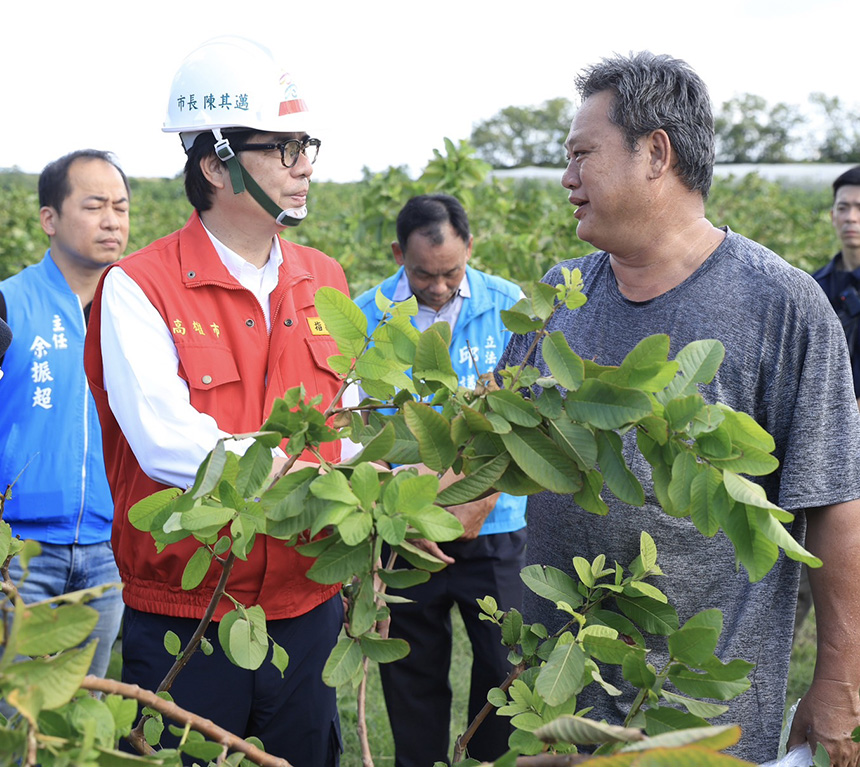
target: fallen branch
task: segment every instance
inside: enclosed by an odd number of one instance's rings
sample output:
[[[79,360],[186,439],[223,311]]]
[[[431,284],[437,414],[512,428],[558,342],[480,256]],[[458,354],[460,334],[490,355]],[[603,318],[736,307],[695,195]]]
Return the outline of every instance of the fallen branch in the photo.
[[[590,754],[542,754],[533,756],[521,756],[516,759],[516,767],[570,767],[588,762],[595,757]]]

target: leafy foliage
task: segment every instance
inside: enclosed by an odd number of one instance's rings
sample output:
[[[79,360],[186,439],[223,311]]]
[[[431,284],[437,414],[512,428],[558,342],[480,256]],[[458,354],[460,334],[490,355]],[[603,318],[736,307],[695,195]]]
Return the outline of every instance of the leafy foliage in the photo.
[[[460,198],[466,205],[475,239],[471,265],[525,285],[540,279],[555,263],[590,252],[592,247],[576,238],[576,225],[565,193],[558,183],[535,179],[502,179],[487,175],[487,167],[462,143],[448,142],[419,179],[412,180],[402,168],[391,168],[354,183],[313,182],[310,194],[310,216],[287,236],[333,256],[344,266],[353,295],[368,289],[395,269],[389,245],[396,238],[394,222],[402,205],[412,195],[440,190]],[[717,226],[728,222],[733,229],[767,246],[807,272],[822,265],[839,247],[829,217],[830,189],[809,190],[766,182],[755,176],[714,180],[707,213]],[[49,242],[39,226],[35,176],[12,172],[0,172],[0,280],[41,259]],[[182,226],[192,210],[184,197],[182,178],[170,179],[132,179],[130,253]]]
[[[800,141],[795,129],[804,121],[797,107],[779,103],[769,109],[764,98],[750,94],[744,94],[723,104],[720,112],[715,118],[715,127],[717,138],[717,161],[726,163],[787,162],[790,158],[792,145]]]
[[[835,97],[830,97],[821,92],[814,92],[807,98],[811,109],[804,109],[796,104],[778,103],[771,105],[762,97],[750,94],[741,94],[723,103],[715,116],[715,129],[717,141],[716,162],[731,163],[776,163],[792,161],[807,161],[848,163],[860,161],[860,131],[857,127],[859,113]]]
[[[128,512],[132,525],[150,532],[159,549],[189,538],[198,543],[183,572],[183,588],[194,589],[214,567],[235,607],[219,624],[219,640],[232,662],[250,670],[270,661],[282,674],[289,662],[286,651],[270,640],[263,609],[231,598],[229,573],[236,559],[246,559],[261,534],[315,559],[308,576],[322,583],[343,583],[348,626],[323,672],[327,684],[361,686],[367,659],[390,663],[409,651],[403,642],[384,638],[389,585],[403,587],[422,581],[444,565],[417,545],[417,539],[454,540],[463,528],[441,505],[467,502],[495,489],[522,495],[548,488],[571,494],[584,509],[607,514],[606,491],[633,505],[643,503],[642,489],[621,455],[618,433],[635,429],[639,449],[652,467],[655,490],[666,512],[685,517],[706,537],[724,529],[752,581],[764,576],[780,551],[812,566],[820,564],[785,532],[790,515],[769,502],[751,477],[773,470],[772,439],[745,415],[703,400],[697,386],[711,380],[723,357],[720,343],[704,340],[689,345],[670,361],[666,336],[645,338],[617,368],[584,363],[557,334],[545,337],[549,378],[526,366],[502,371],[502,389],[485,380],[473,391],[459,388],[447,352],[450,331],[444,323],[420,333],[408,322],[416,303],[391,304],[379,296],[386,319],[372,330],[349,298],[328,288],[317,294],[317,308],[341,351],[329,361],[347,384],[358,379],[369,396],[360,406],[367,416],[307,397],[301,386],[286,392],[256,435],[257,444],[239,458],[220,442],[201,465],[193,488],[163,491],[140,502]],[[511,747],[521,754],[586,737],[622,761],[630,744],[690,749],[691,764],[730,764],[718,752],[733,736],[713,731],[666,743],[661,732],[700,727],[722,707],[696,698],[729,699],[746,688],[749,667],[737,661],[724,664],[712,655],[722,626],[720,614],[707,610],[680,627],[676,612],[647,578],[659,572],[654,542],[643,532],[640,556],[624,570],[616,563],[572,559],[578,581],[550,568],[526,569],[526,584],[571,616],[566,627],[551,638],[540,624],[526,625],[518,613],[501,614],[491,599],[481,600],[486,617],[498,624],[520,672],[507,692],[491,692],[491,703],[508,708],[518,730]],[[92,649],[76,647],[93,618],[80,595],[53,601],[58,609],[17,604],[5,610],[0,692],[21,714],[0,731],[0,751],[29,764],[178,764],[179,752],[163,749],[149,758],[118,755],[112,747],[137,718],[138,704],[112,695],[98,702],[80,694]],[[336,208],[340,226],[317,224],[336,252],[355,257],[352,281],[378,282],[378,273],[359,273],[358,264],[388,263],[379,257],[399,196],[441,187],[472,199],[472,221],[498,255],[497,272],[537,278],[549,263],[570,256],[574,224],[560,194],[539,183],[484,182],[485,167],[475,161],[468,146],[448,141],[417,183],[395,169],[354,186],[320,185],[321,210]],[[640,689],[639,718],[628,722],[636,736],[579,719],[575,698],[587,683],[611,691],[600,675],[600,664],[621,665],[626,681]],[[540,331],[559,305],[575,308],[585,303],[577,270],[567,271],[561,286],[533,285],[527,297],[504,316],[513,332]],[[292,458],[346,435],[362,445],[361,453],[345,463],[293,471],[271,482],[271,448],[279,443]],[[181,752],[206,760],[226,755],[187,721],[178,733]],[[159,743],[165,727],[161,706],[151,701],[139,726],[151,747]],[[663,670],[648,667],[644,633],[664,637],[673,661]],[[175,181],[154,184],[151,191],[173,218],[185,219]],[[1,523],[0,563],[17,554],[25,564],[34,552]],[[169,634],[163,648],[182,664],[197,649],[212,652],[205,641],[183,647]],[[719,199],[724,210],[754,205],[734,188]],[[782,193],[777,186],[751,184],[769,208]],[[383,542],[415,569],[379,561]],[[375,244],[363,252],[354,238],[361,220]],[[383,472],[371,464],[378,461],[426,466]],[[37,655],[31,662],[11,663],[19,652]],[[390,180],[400,185],[389,197],[379,196]],[[225,762],[237,765],[247,751],[235,751]],[[298,231],[312,241],[316,232],[306,224]],[[440,490],[440,475],[460,477]],[[668,679],[680,693],[663,689]]]
[[[731,700],[749,688],[752,664],[737,660],[724,664],[713,654],[723,628],[720,610],[704,610],[679,627],[678,615],[660,591],[646,580],[651,576],[662,574],[657,563],[657,550],[650,536],[642,531],[639,557],[624,571],[617,565],[608,567],[601,554],[592,563],[578,557],[572,559],[578,581],[555,569],[533,564],[521,573],[526,586],[554,603],[569,619],[552,637],[542,624],[525,624],[516,609],[503,614],[489,597],[479,602],[484,618],[498,624],[512,661],[521,671],[506,690],[495,688],[488,693],[488,700],[497,710],[497,715],[510,717],[516,731],[511,738],[512,750],[519,754],[538,754],[550,747],[554,753],[575,753],[575,744],[599,745],[594,755],[622,754],[667,748],[677,749],[668,763],[677,764],[687,757],[684,752],[705,747],[722,750],[738,741],[738,727],[708,728],[707,719],[725,713],[727,706],[697,699]],[[622,727],[596,722],[577,710],[577,697],[586,685],[599,684],[609,696],[622,692],[602,679],[601,665],[621,666],[624,680],[640,691]],[[669,658],[661,670],[649,663],[641,632],[666,637]],[[668,681],[683,695],[665,688]],[[614,601],[617,612],[605,609]],[[707,760],[695,763],[733,763]]]

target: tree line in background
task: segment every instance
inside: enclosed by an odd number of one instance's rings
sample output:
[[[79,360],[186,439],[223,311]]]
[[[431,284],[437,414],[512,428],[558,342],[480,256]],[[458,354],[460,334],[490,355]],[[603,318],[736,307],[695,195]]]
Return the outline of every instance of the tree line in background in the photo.
[[[418,179],[412,179],[403,167],[391,167],[380,173],[365,172],[363,180],[351,183],[320,182],[311,184],[308,219],[285,235],[299,243],[313,246],[337,259],[344,267],[354,296],[375,284],[395,269],[389,244],[395,239],[394,219],[402,206],[412,195],[440,190],[459,197],[469,214],[476,243],[472,262],[476,267],[523,284],[540,279],[553,264],[594,250],[576,237],[576,222],[565,191],[557,182],[535,179],[501,179],[492,175],[490,165],[477,157],[472,144],[446,139]],[[838,247],[829,218],[831,199],[829,185],[815,190],[784,186],[751,175],[716,179],[706,208],[709,219],[765,244],[793,264],[809,272],[822,265]],[[0,171],[0,280],[41,259],[48,242],[39,225],[36,175]],[[182,226],[191,212],[181,179],[133,179],[129,253]]]
[[[817,92],[809,95],[806,107],[782,102],[770,105],[765,98],[751,94],[741,94],[723,103],[715,114],[716,160],[719,164],[809,162],[847,163],[860,162],[860,109],[853,109],[836,97]],[[536,106],[509,106],[487,119],[475,123],[470,139],[478,157],[491,164],[495,168],[538,167],[561,167],[564,163],[563,143],[576,106],[567,98],[554,98]]]

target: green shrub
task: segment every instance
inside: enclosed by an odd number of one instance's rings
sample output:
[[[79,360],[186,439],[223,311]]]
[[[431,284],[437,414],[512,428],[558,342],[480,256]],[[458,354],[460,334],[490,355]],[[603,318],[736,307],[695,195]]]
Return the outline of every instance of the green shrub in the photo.
[[[576,238],[576,222],[565,191],[557,181],[486,178],[486,170],[469,155],[468,147],[450,145],[449,157],[436,156],[420,179],[411,180],[403,168],[392,168],[351,183],[316,182],[311,185],[310,214],[300,227],[287,231],[286,236],[302,244],[313,246],[337,259],[345,269],[354,295],[376,284],[396,269],[389,244],[396,238],[394,224],[398,211],[411,195],[442,190],[460,197],[466,204],[475,238],[472,265],[523,284],[539,279],[555,263],[590,252],[594,248]],[[810,272],[827,261],[838,247],[829,218],[830,192],[783,186],[754,175],[716,179],[706,211],[714,225],[728,225],[735,231],[760,242],[800,268]],[[39,224],[36,176],[13,172],[0,173],[0,280],[39,260],[48,244]],[[192,210],[184,195],[182,179],[136,179],[131,179],[132,203],[129,253],[182,226]]]

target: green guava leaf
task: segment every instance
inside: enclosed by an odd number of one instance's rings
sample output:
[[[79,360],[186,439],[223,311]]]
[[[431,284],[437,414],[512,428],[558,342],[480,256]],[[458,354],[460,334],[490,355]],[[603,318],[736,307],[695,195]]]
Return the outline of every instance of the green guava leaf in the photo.
[[[332,337],[335,341],[341,354],[350,357],[359,357],[365,346],[367,334],[367,318],[360,308],[344,294],[332,287],[324,286],[315,293],[315,306],[321,318]]]
[[[433,471],[442,472],[448,469],[456,458],[457,450],[451,438],[449,422],[446,418],[430,406],[423,403],[409,402],[404,404],[403,412],[404,418],[410,430],[416,437],[422,462]]]
[[[560,705],[575,695],[579,693],[583,686],[586,656],[578,644],[573,642],[556,646],[546,663],[540,670],[535,683],[535,689],[549,705]]]
[[[363,656],[359,643],[351,638],[343,637],[333,649],[323,669],[323,680],[329,687],[335,687],[345,684],[355,677],[361,671]]]
[[[580,490],[582,486],[581,476],[572,462],[553,441],[539,431],[514,427],[509,433],[500,435],[504,445],[517,465],[535,482],[542,487],[553,492],[564,494],[574,493]]]
[[[565,389],[569,391],[577,391],[584,381],[584,367],[582,359],[572,351],[562,331],[554,331],[542,340],[542,350],[543,358],[555,380]]]
[[[597,379],[587,379],[577,391],[569,393],[565,403],[565,407],[572,420],[604,430],[614,430],[636,422],[652,413],[652,406],[647,394],[639,390],[619,387]]]

